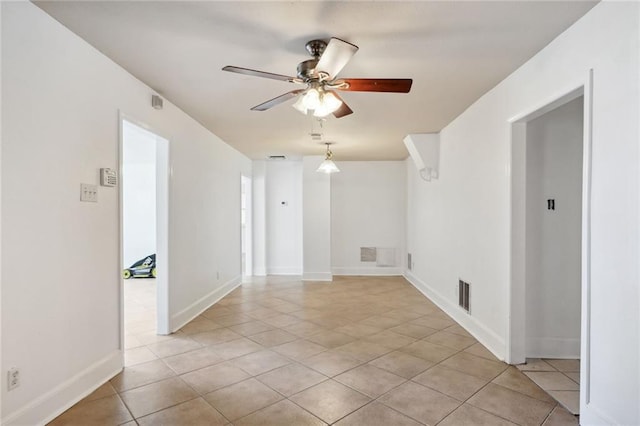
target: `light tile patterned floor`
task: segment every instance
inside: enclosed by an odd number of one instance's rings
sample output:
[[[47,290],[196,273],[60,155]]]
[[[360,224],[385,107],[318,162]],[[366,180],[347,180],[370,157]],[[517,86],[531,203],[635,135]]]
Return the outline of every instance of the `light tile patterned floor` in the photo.
[[[580,360],[576,359],[528,359],[526,364],[516,366],[538,385],[552,396],[571,413],[575,415],[579,414],[580,364]]]
[[[127,280],[123,280],[124,296],[124,318],[125,340],[125,349],[137,348],[141,348],[150,343],[154,343],[163,338],[156,335],[156,315],[157,309],[156,286],[156,280],[153,278],[132,278]],[[139,350],[139,357],[134,356],[135,351],[129,352],[128,361],[132,364],[149,360],[142,358],[142,353],[155,359],[156,357],[147,353],[143,350]]]
[[[499,361],[460,326],[400,277],[336,277],[333,283],[302,282],[294,277],[267,277],[241,286],[172,336],[154,336],[147,318],[131,322],[127,337],[126,364],[124,371],[53,421],[54,425],[88,424],[167,425],[367,425],[578,425],[577,420],[518,369]]]

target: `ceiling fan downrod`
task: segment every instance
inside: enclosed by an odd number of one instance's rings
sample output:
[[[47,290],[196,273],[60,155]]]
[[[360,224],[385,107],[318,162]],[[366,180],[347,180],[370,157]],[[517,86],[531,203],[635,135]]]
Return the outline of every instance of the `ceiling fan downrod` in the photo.
[[[327,42],[317,39],[316,40],[312,40],[306,43],[305,48],[307,51],[313,58],[302,62],[297,66],[297,76],[306,82],[322,80],[316,72],[316,67],[327,46]]]
[[[315,39],[317,40],[312,40],[306,43],[305,48],[310,55],[315,59],[319,59],[319,58],[324,52],[328,44],[323,40]]]

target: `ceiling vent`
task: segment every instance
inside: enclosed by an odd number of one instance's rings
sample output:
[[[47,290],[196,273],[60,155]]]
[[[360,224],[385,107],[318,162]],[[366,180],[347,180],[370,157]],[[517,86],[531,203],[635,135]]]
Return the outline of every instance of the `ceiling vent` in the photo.
[[[267,159],[272,160],[286,160],[286,156],[282,155],[271,155],[267,157],[269,158]]]

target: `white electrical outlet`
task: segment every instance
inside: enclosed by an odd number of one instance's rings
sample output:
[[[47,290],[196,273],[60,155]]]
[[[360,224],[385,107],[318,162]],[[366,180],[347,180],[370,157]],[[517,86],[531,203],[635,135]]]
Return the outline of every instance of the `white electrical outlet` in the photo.
[[[16,367],[12,367],[8,372],[8,389],[9,391],[14,389],[20,385],[20,372],[18,368]]]
[[[97,185],[87,184],[81,184],[81,188],[80,201],[89,202],[97,202]]]

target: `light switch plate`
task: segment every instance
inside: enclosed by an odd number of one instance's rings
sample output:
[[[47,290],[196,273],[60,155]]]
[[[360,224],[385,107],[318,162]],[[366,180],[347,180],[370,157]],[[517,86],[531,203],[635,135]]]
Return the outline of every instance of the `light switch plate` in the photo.
[[[97,202],[97,185],[87,184],[81,184],[81,188],[80,201],[89,202]]]

